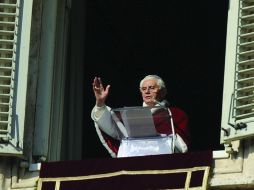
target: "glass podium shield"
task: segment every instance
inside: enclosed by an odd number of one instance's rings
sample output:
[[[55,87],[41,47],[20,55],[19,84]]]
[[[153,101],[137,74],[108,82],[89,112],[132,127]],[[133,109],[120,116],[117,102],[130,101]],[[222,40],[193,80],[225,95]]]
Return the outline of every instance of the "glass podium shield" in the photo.
[[[144,156],[148,155],[169,154],[173,153],[172,148],[173,135],[159,134],[156,128],[160,127],[156,125],[166,125],[167,127],[171,127],[170,122],[170,116],[166,107],[161,106],[156,107],[128,107],[113,109],[112,111],[115,113],[115,117],[113,117],[119,129],[122,133],[122,137],[117,157],[123,157]]]

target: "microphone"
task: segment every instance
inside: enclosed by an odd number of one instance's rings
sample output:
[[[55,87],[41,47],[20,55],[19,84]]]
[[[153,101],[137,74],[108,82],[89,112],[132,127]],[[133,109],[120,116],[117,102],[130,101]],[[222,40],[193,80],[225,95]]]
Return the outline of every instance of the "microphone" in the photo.
[[[153,97],[152,100],[153,98],[153,102],[162,106],[162,104]]]
[[[160,102],[153,97],[152,100],[153,98],[153,102],[159,105],[164,107],[168,107],[169,106],[169,102],[166,100],[162,100],[164,101]]]

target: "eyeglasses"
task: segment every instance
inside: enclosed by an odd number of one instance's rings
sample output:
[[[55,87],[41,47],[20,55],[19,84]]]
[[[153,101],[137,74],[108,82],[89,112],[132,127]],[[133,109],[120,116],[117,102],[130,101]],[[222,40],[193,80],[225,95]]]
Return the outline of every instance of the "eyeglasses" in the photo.
[[[159,89],[158,88],[157,86],[148,86],[146,87],[141,87],[140,90],[142,92],[151,91],[149,92],[154,92]]]

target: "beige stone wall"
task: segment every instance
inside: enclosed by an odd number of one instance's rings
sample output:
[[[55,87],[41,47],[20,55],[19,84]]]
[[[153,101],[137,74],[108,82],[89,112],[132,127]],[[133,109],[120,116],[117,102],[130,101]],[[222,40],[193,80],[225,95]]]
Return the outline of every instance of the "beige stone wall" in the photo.
[[[239,147],[235,148],[236,152],[232,154],[227,158],[220,158],[214,159],[214,167],[213,167],[210,179],[210,185],[211,189],[217,189],[215,190],[224,189],[254,189],[254,148],[253,144],[254,142],[254,138],[240,142]]]
[[[12,163],[10,158],[6,157],[0,157],[0,189],[4,189],[3,190],[8,188],[9,186],[10,188],[11,180],[11,169]]]
[[[37,184],[36,184],[39,177],[39,171],[29,171],[29,164],[25,162],[20,162],[20,159],[15,158],[13,157],[5,156],[1,156],[0,159],[0,189],[3,190],[35,190]]]

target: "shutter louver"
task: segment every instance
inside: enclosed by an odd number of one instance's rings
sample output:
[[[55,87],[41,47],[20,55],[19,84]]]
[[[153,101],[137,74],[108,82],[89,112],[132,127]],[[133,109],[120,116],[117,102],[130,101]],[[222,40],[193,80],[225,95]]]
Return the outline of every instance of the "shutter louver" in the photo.
[[[233,117],[234,117],[236,122],[239,120],[248,118],[254,115],[254,0],[244,0],[240,1],[239,18],[238,38],[237,51],[237,56],[235,84],[235,96]]]
[[[10,1],[4,0],[6,1],[0,1],[0,60],[0,137],[2,141],[8,139],[8,135],[11,131],[12,113],[13,91],[14,86],[15,56],[16,42],[17,36],[18,12],[18,4],[17,0],[8,0]]]

